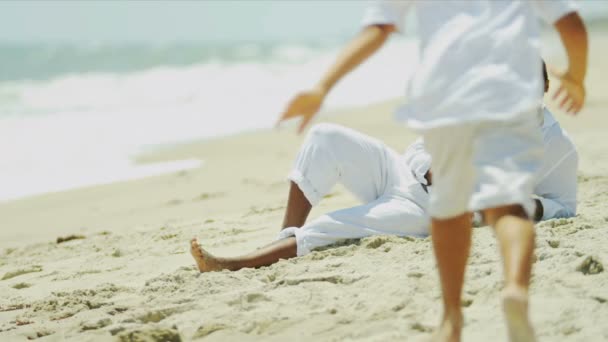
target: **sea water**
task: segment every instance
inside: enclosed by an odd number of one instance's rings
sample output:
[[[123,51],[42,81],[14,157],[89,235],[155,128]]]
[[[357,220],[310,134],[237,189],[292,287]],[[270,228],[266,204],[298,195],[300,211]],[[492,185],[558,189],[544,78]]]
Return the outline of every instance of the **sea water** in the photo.
[[[96,184],[108,183],[200,167],[204,160],[189,160],[139,165],[132,160],[141,152],[157,146],[215,137],[250,130],[271,128],[292,95],[313,85],[335,59],[340,47],[359,31],[357,17],[364,6],[359,2],[302,2],[281,4],[271,1],[247,2],[250,13],[266,5],[258,14],[258,26],[232,32],[229,25],[247,23],[247,13],[234,13],[240,6],[238,2],[212,3],[185,3],[202,12],[191,14],[192,10],[159,29],[157,20],[146,20],[146,8],[163,6],[175,11],[186,5],[154,2],[76,4],[68,1],[53,4],[29,3],[0,6],[0,73],[0,201]],[[414,36],[400,35],[388,42],[378,54],[342,81],[329,96],[323,110],[362,105],[398,97],[404,93],[406,81],[418,62],[417,42]],[[61,21],[76,20],[69,15],[74,8],[92,11],[88,6],[97,6],[95,14],[87,13],[99,32],[83,26],[86,35],[77,30],[62,32]],[[179,39],[178,32],[168,36],[172,27],[187,21],[190,14],[192,27],[216,34],[224,31],[230,33],[214,40]],[[54,27],[29,30],[19,15],[26,17],[39,15],[39,22],[54,16]],[[130,31],[122,29],[109,35],[121,16],[138,24]],[[587,0],[590,15],[604,17],[607,9]],[[293,22],[293,25],[272,25],[272,20]],[[138,33],[142,39],[123,39],[125,35]],[[217,12],[213,18],[205,21],[205,13],[212,10]],[[128,17],[126,10],[134,10],[140,16]],[[158,30],[154,36],[144,36],[154,29]],[[104,39],[87,39],[96,34]],[[45,5],[43,13],[35,12]],[[315,13],[328,14],[311,17]]]

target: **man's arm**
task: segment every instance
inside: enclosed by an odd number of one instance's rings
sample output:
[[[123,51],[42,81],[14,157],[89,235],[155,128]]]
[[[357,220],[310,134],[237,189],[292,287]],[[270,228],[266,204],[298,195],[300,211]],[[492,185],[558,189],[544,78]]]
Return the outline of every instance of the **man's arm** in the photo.
[[[564,94],[560,104],[560,108],[570,113],[578,113],[584,104],[585,98],[585,94],[584,81],[587,69],[588,39],[586,28],[579,14],[575,12],[571,12],[556,21],[554,25],[560,36],[568,57],[568,70],[563,73],[552,72],[562,81],[560,87],[554,95],[554,100],[558,99],[562,93]]]
[[[285,120],[296,117],[301,116],[302,120],[297,133],[301,133],[310,121],[319,110],[325,97],[339,80],[362,63],[378,50],[385,42],[390,34],[395,31],[395,26],[390,24],[384,25],[373,25],[365,27],[343,50],[335,62],[327,71],[316,86],[311,90],[300,93],[288,104],[287,108],[280,117],[279,123]]]

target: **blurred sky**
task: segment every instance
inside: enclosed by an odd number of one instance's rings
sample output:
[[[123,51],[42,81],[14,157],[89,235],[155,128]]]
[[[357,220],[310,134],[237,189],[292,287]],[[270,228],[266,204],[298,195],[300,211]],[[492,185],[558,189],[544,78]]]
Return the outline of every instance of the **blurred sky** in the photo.
[[[368,0],[259,0],[145,1],[92,0],[72,1],[26,1],[0,0],[0,42],[43,43],[104,43],[139,42],[163,44],[169,42],[187,41],[224,43],[245,42],[293,42],[330,40],[352,36],[357,32],[359,21]],[[605,19],[608,15],[608,0],[577,0],[586,18],[599,15]]]
[[[258,1],[246,0],[234,1],[17,1],[2,0],[0,4],[0,42],[159,42],[192,41],[223,42],[248,41],[261,42],[293,40],[318,40],[324,36],[334,37],[354,34],[367,1],[290,0]]]

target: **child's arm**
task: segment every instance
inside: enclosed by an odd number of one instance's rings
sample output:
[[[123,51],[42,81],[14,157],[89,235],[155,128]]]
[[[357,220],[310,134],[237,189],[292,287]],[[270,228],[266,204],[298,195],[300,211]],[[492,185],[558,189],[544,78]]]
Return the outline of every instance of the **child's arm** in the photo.
[[[327,94],[339,80],[366,60],[373,54],[383,45],[390,34],[395,31],[395,25],[375,25],[364,28],[356,38],[348,44],[338,57],[337,60],[327,72],[318,84],[317,88]]]
[[[336,61],[324,75],[318,84],[311,90],[297,94],[288,105],[287,108],[280,117],[279,123],[285,120],[296,117],[301,116],[302,120],[297,133],[301,133],[320,108],[325,97],[337,82],[343,77],[362,63],[378,50],[384,43],[390,34],[396,30],[394,25],[386,24],[388,25],[372,25],[365,28],[348,44],[338,57]]]
[[[554,101],[563,93],[563,97],[560,103],[560,108],[574,114],[578,113],[584,104],[585,96],[584,80],[586,75],[587,66],[588,40],[586,29],[581,17],[575,12],[571,12],[558,20],[554,25],[559,33],[568,57],[568,68],[567,72],[555,74],[561,81],[560,87],[554,95]]]

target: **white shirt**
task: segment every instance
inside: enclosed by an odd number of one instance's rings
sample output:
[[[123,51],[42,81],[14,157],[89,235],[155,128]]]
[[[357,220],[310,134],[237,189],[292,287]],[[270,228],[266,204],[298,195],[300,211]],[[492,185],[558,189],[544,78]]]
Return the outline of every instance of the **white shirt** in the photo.
[[[539,16],[551,25],[564,15],[576,10],[570,2],[563,0],[501,1],[497,0],[449,1],[384,0],[376,2],[366,10],[362,25],[389,24],[396,25],[402,32],[404,15],[409,11],[413,11],[417,17],[418,33],[421,44],[420,62],[410,80],[406,95],[409,103],[398,110],[397,118],[406,121],[411,128],[419,130],[474,121],[495,120],[506,120],[533,108],[541,101],[543,92],[539,46]]]
[[[540,169],[538,173],[534,190],[534,197],[540,200],[543,207],[543,220],[554,218],[572,217],[576,215],[577,195],[577,183],[578,153],[572,141],[547,108],[543,106],[543,123],[541,127],[543,138],[544,154]],[[426,162],[431,158],[424,148],[424,140],[420,138],[408,147],[404,156],[416,178],[421,181],[431,165]]]

